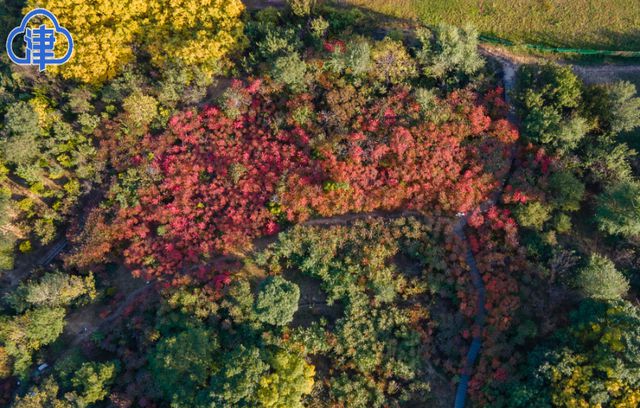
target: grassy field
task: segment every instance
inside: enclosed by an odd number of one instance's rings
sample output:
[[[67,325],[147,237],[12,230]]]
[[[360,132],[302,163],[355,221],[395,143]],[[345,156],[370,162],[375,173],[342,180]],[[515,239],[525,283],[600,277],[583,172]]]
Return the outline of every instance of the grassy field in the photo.
[[[445,22],[456,25],[471,23],[480,29],[483,34],[496,36],[514,41],[565,47],[623,50],[640,50],[640,0],[343,0],[342,3],[348,3],[382,13],[404,18],[416,18],[428,24],[435,24]]]

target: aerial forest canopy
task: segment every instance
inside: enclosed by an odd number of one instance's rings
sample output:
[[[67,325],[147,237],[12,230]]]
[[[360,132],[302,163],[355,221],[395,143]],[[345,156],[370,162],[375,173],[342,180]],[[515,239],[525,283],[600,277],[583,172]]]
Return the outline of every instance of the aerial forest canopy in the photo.
[[[70,62],[41,72],[0,59],[0,405],[15,407],[242,407],[289,408],[452,407],[454,403],[477,407],[637,407],[640,403],[640,311],[638,305],[640,254],[640,166],[635,150],[640,146],[640,99],[633,81],[588,81],[575,74],[590,69],[528,57],[529,63],[481,45],[478,30],[472,26],[424,25],[389,19],[363,9],[306,0],[267,3],[235,0],[109,1],[29,0],[0,2],[0,31],[18,25],[23,14],[36,6],[49,9],[73,35],[77,46]]]

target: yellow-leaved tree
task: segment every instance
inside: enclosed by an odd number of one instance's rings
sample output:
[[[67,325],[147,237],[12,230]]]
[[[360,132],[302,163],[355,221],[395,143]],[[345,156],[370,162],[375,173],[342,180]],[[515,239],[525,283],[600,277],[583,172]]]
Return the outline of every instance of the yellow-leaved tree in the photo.
[[[228,64],[227,55],[244,44],[243,33],[243,25],[240,18],[244,8],[241,0],[156,0],[149,2],[150,28],[144,31],[144,40],[146,44],[146,49],[151,56],[153,64],[158,67],[162,67],[168,62],[176,61],[186,65],[193,65],[197,66],[207,73],[215,73]]]
[[[116,76],[125,65],[134,60],[136,52],[149,53],[153,64],[160,69],[171,61],[196,66],[212,76],[228,64],[228,54],[244,45],[241,15],[244,7],[241,0],[128,0],[121,1],[103,0],[29,0],[25,13],[36,7],[46,8],[56,16],[61,25],[69,30],[74,40],[74,52],[71,59],[63,65],[47,68],[65,78],[93,84],[99,84]],[[64,52],[67,44],[62,35],[56,49]]]

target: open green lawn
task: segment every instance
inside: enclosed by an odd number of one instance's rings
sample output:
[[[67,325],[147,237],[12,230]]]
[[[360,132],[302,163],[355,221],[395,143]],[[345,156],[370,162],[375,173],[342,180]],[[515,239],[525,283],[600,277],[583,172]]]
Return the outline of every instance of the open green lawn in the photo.
[[[468,22],[479,28],[483,34],[491,35],[515,41],[566,47],[620,50],[640,50],[640,0],[346,0],[346,2],[386,14],[406,18],[417,18],[428,24],[435,24],[442,22],[458,25],[462,25]]]

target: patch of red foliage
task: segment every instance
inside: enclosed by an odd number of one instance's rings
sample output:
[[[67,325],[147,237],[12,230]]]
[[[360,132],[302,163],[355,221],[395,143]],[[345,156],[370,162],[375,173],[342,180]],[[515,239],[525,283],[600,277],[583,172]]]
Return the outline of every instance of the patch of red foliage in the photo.
[[[208,267],[216,257],[246,246],[253,238],[277,232],[282,221],[298,223],[317,215],[324,216],[378,210],[414,209],[427,213],[468,211],[478,205],[493,191],[506,168],[511,146],[518,136],[514,128],[503,118],[505,106],[499,89],[482,97],[470,91],[456,91],[440,102],[451,113],[445,121],[436,124],[422,119],[419,105],[406,89],[399,89],[359,112],[345,133],[322,142],[315,139],[319,126],[295,124],[286,109],[296,103],[284,103],[262,87],[258,81],[245,88],[233,85],[249,102],[239,116],[230,119],[218,106],[208,106],[197,112],[187,111],[171,119],[168,130],[162,134],[145,138],[133,165],[149,174],[154,181],[137,189],[137,205],[116,207],[108,228],[99,229],[108,242],[95,242],[103,256],[117,244],[123,245],[125,261],[147,279],[154,277],[183,284],[186,277],[214,278]],[[306,94],[297,97],[313,109],[313,96]],[[224,276],[217,276],[216,285],[224,281]],[[275,120],[285,115],[285,121]]]

